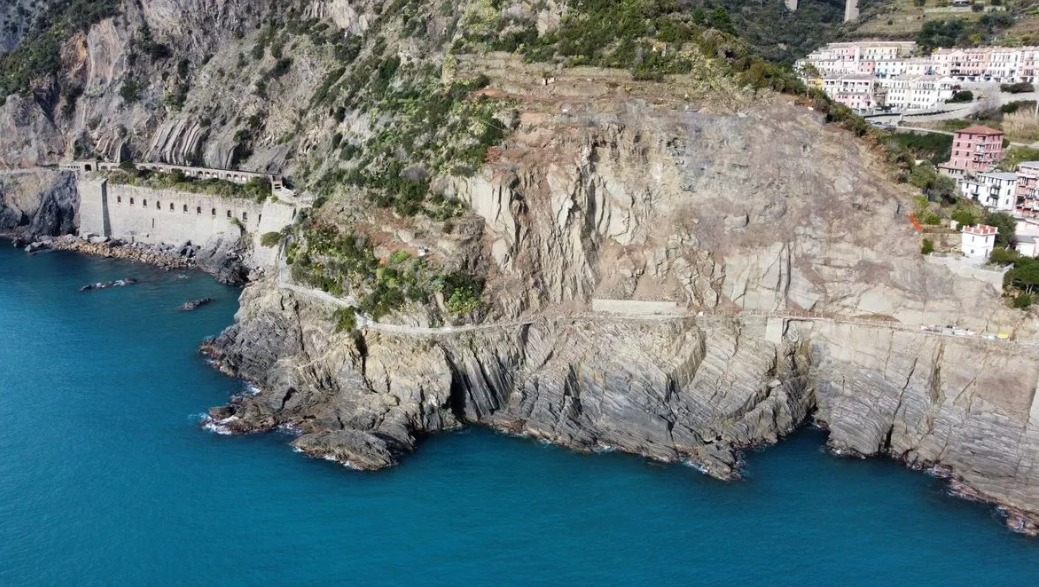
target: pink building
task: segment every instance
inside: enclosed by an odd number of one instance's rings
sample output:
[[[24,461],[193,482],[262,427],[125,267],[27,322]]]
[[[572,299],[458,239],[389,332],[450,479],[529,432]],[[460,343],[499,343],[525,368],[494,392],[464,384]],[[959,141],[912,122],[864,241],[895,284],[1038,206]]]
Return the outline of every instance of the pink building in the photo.
[[[1021,163],[1018,168],[1017,175],[1016,205],[1015,210],[1017,215],[1030,218],[1039,217],[1039,161],[1027,161]]]
[[[954,136],[951,159],[946,163],[940,166],[941,170],[951,175],[959,177],[968,173],[973,174],[991,170],[1003,157],[1003,132],[979,125],[975,125],[956,132]]]

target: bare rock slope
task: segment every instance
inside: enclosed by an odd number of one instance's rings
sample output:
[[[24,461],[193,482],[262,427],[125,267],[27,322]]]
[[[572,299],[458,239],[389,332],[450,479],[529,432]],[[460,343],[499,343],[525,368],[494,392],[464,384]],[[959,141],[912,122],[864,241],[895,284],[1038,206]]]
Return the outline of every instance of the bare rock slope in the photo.
[[[258,382],[262,393],[213,410],[215,423],[241,433],[287,426],[299,429],[298,448],[368,469],[391,465],[426,434],[475,422],[585,450],[606,446],[663,460],[689,462],[722,479],[738,474],[739,448],[774,442],[813,416],[831,431],[830,446],[843,454],[890,456],[947,473],[972,487],[978,497],[1007,505],[1020,529],[1028,529],[1039,512],[1039,440],[1031,417],[1039,366],[1032,352],[1003,344],[930,337],[920,332],[919,325],[955,323],[982,331],[1014,331],[1021,341],[1035,336],[1030,323],[1006,309],[996,288],[985,282],[953,277],[945,268],[925,263],[901,205],[903,198],[873,151],[789,101],[766,97],[757,104],[699,108],[678,98],[633,103],[629,95],[584,100],[516,87],[511,95],[521,103],[521,126],[480,175],[454,187],[484,219],[493,316],[511,325],[433,339],[376,332],[336,333],[331,309],[315,298],[280,289],[273,280],[247,287],[236,323],[206,348],[227,372]],[[639,320],[587,312],[591,297],[674,301],[708,316],[681,320]],[[868,325],[788,320],[781,341],[767,341],[764,320],[749,317],[748,309],[776,313],[804,310],[872,321]],[[745,312],[744,318],[710,318],[725,310]]]

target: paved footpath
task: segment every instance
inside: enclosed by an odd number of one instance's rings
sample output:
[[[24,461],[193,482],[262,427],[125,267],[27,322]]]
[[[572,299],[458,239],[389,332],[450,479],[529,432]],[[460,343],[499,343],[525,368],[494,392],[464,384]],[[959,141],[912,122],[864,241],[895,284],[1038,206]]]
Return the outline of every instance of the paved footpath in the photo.
[[[454,336],[466,333],[496,329],[511,329],[529,325],[544,320],[561,318],[574,321],[588,321],[661,322],[694,320],[697,327],[706,329],[732,326],[736,322],[744,323],[751,320],[763,320],[776,319],[852,325],[902,331],[933,336],[975,340],[988,343],[1013,346],[1039,351],[1039,343],[995,338],[990,334],[986,335],[963,329],[939,328],[927,326],[906,324],[887,320],[873,320],[790,310],[778,312],[750,311],[730,312],[704,311],[688,311],[662,315],[652,315],[638,316],[596,312],[562,315],[541,315],[514,321],[469,325],[434,327],[422,327],[380,323],[358,312],[357,317],[358,327],[395,335],[429,337]],[[282,257],[279,269],[279,286],[284,289],[340,307],[356,308],[357,304],[353,298],[340,298],[323,291],[290,283],[286,262]]]

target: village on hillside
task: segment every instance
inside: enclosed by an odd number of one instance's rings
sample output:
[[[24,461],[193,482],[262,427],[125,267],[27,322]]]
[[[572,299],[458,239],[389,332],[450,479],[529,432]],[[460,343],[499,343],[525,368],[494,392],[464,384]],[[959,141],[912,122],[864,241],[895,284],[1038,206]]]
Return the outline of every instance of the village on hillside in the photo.
[[[1039,47],[1008,47],[942,48],[924,56],[914,41],[853,41],[827,44],[795,63],[795,67],[806,84],[826,92],[828,96],[861,114],[871,114],[880,112],[915,113],[941,109],[963,87],[987,84],[1028,84],[1036,81]]]
[[[1020,88],[1033,93],[1039,67],[1039,47],[995,47],[939,49],[928,55],[921,55],[916,43],[899,41],[857,41],[827,44],[796,63],[796,69],[805,83],[823,91],[832,99],[865,116],[891,113],[900,115],[904,125],[913,116],[931,120],[956,117],[961,114],[941,115],[958,105],[954,97],[966,88]],[[1013,249],[1019,257],[1039,258],[1039,161],[1023,161],[1015,165],[1003,159],[1009,143],[1003,130],[976,123],[952,132],[948,161],[936,161],[936,171],[956,184],[951,194],[976,203],[990,213],[1004,214],[1013,218],[1014,234],[1000,240],[998,227],[979,222],[969,223],[952,219],[947,230],[959,231],[959,262],[977,267],[988,264],[998,243]],[[915,216],[912,220],[919,230],[924,228]]]

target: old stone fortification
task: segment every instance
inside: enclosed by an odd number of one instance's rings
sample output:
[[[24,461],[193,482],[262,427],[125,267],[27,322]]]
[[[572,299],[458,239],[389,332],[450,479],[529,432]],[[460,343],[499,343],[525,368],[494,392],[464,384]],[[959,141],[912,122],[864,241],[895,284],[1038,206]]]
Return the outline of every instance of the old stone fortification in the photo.
[[[294,204],[269,199],[261,204],[247,199],[229,198],[166,189],[162,190],[128,185],[114,184],[102,177],[84,176],[79,180],[80,202],[80,232],[81,236],[96,235],[152,244],[165,243],[178,244],[186,241],[201,244],[218,235],[240,235],[243,231],[254,237],[253,260],[257,266],[270,266],[276,261],[276,249],[262,247],[259,242],[260,236],[267,232],[277,232],[292,222],[297,210]]]

